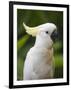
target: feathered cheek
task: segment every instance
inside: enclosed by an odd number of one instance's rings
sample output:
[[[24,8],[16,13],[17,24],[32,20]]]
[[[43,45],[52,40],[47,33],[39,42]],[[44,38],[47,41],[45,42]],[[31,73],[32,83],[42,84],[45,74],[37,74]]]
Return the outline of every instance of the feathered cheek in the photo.
[[[47,38],[48,36],[49,35],[42,31],[39,31],[39,33],[42,37]]]

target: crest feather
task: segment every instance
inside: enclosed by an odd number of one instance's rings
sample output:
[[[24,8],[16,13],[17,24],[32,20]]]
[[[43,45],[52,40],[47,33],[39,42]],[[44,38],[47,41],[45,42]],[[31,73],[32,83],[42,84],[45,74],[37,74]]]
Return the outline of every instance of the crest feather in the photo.
[[[36,36],[38,32],[39,31],[35,28],[37,27],[31,27],[27,26],[23,21],[23,25],[26,31],[29,35]]]

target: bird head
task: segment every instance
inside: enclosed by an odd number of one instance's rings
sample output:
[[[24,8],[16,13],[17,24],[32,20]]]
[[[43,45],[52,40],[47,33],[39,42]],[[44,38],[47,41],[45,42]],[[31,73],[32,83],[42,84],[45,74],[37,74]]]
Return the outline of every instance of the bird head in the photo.
[[[42,24],[38,26],[34,27],[31,27],[27,26],[24,22],[23,25],[25,29],[28,34],[34,36],[38,36],[38,35],[42,37],[47,38],[48,36],[52,38],[52,40],[56,38],[57,34],[57,29],[56,25],[52,23],[48,23]]]

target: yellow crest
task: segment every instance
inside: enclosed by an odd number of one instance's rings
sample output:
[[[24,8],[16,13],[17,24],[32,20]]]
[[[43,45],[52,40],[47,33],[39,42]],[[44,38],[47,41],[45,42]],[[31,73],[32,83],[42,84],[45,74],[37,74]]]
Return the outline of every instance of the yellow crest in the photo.
[[[36,36],[38,32],[39,31],[35,28],[37,27],[31,27],[27,26],[24,22],[23,25],[26,31],[29,35]]]

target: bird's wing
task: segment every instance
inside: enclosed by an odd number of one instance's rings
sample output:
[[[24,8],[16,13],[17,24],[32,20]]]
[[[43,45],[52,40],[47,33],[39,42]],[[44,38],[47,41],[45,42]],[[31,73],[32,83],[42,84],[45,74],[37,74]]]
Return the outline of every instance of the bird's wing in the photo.
[[[27,54],[26,57],[24,65],[24,73],[23,71],[24,75],[24,79],[29,80],[33,79],[32,78],[32,59],[31,61],[32,57],[32,47]]]
[[[52,78],[53,74],[52,70],[53,72],[53,67],[52,63],[53,59],[53,49],[47,49],[49,50],[43,49],[41,51],[40,49],[38,53],[37,51],[37,54],[35,58],[36,58],[35,62],[33,64],[34,68],[33,66],[33,74],[32,75],[34,79],[43,79]]]

